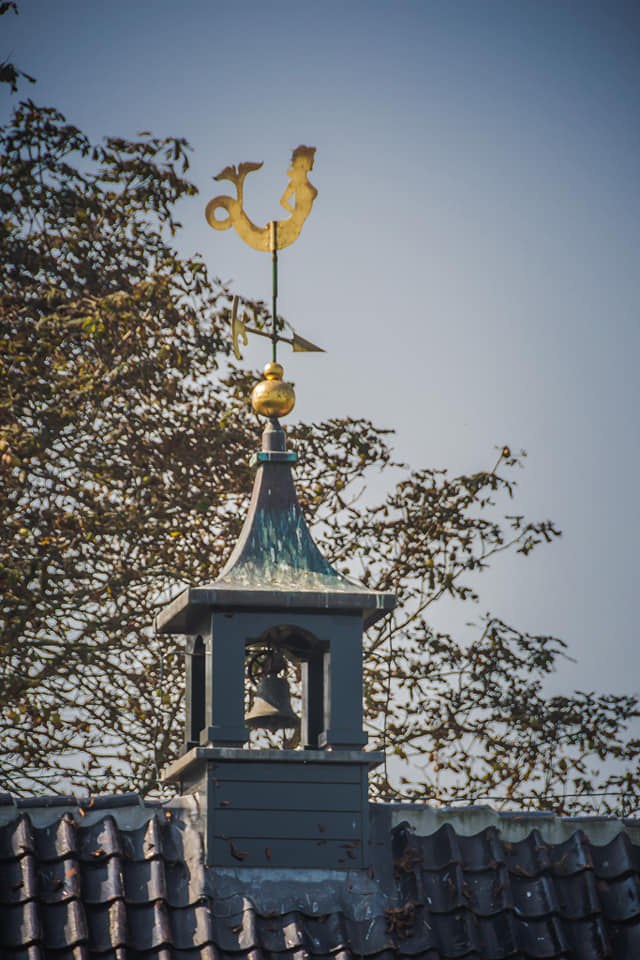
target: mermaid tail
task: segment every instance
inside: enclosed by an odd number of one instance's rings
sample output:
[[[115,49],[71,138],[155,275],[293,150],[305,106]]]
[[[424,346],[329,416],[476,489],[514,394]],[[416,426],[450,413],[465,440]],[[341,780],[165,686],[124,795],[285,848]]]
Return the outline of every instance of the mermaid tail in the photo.
[[[241,194],[245,178],[248,173],[258,170],[263,166],[263,162],[244,162],[239,164],[237,169],[235,165],[230,165],[224,168],[219,174],[213,178],[217,181],[228,180],[232,182],[238,190],[239,194]]]

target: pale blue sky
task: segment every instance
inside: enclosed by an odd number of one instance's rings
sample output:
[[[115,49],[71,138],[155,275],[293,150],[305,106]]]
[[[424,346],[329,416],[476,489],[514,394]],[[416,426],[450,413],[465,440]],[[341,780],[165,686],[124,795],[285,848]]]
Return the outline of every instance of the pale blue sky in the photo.
[[[485,604],[521,628],[557,633],[580,661],[565,674],[567,683],[632,691],[638,688],[637,614],[639,511],[638,381],[640,241],[640,8],[637,4],[570,2],[380,2],[376,0],[220,3],[213,0],[122,2],[22,0],[20,17],[3,17],[0,52],[39,78],[36,87],[23,86],[22,93],[59,109],[94,137],[147,130],[185,136],[195,148],[192,175],[202,193],[183,210],[182,251],[200,250],[212,270],[250,296],[269,298],[270,258],[246,248],[234,233],[214,233],[202,218],[205,202],[222,188],[210,178],[228,163],[264,159],[266,167],[247,181],[246,204],[256,222],[277,216],[290,150],[301,142],[318,147],[312,180],[320,193],[299,242],[281,255],[279,307],[298,331],[327,348],[327,355],[284,357],[298,390],[297,416],[309,418],[362,414],[397,430],[397,454],[413,464],[472,470],[494,463],[494,444],[528,449],[518,511],[555,519],[564,532],[563,541],[530,560],[509,560],[486,583]],[[264,359],[259,343],[246,353],[250,366]],[[2,117],[11,98],[2,91]]]

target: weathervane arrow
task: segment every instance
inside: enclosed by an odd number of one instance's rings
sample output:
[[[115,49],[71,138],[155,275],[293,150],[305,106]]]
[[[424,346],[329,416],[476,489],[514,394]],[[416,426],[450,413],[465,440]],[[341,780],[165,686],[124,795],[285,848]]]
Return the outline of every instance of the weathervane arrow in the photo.
[[[233,352],[237,360],[241,360],[240,341],[246,346],[248,342],[247,334],[251,333],[272,340],[272,334],[253,326],[248,325],[245,318],[241,319],[238,315],[238,310],[240,299],[237,295],[233,297],[231,319]],[[293,352],[325,352],[323,348],[302,337],[291,328],[292,337],[283,336],[276,333],[278,342],[284,342],[291,345]],[[256,322],[254,314],[253,321]]]

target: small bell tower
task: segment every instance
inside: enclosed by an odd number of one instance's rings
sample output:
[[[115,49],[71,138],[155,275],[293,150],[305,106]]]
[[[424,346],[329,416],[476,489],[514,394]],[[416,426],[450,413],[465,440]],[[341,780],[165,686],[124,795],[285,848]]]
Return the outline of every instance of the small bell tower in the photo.
[[[272,254],[271,333],[238,318],[238,297],[234,298],[231,318],[234,354],[240,359],[239,345],[250,333],[271,339],[272,359],[252,394],[253,409],[267,420],[260,451],[253,458],[256,474],[248,515],[238,541],[216,581],[185,590],[158,615],[155,626],[160,633],[186,634],[186,735],[183,755],[164,772],[164,782],[179,784],[181,792],[196,794],[205,817],[206,863],[216,867],[353,868],[369,866],[368,771],[382,760],[382,755],[364,751],[367,740],[363,727],[362,631],[395,607],[395,595],[370,591],[339,574],[323,556],[310,535],[297,498],[291,471],[297,455],[288,448],[280,419],[292,411],[295,401],[293,386],[283,380],[283,367],[276,361],[279,342],[289,343],[295,352],[321,349],[295,333],[284,337],[277,312],[278,252],[295,241],[318,193],[309,179],[316,148],[301,145],[293,151],[282,203],[289,217],[258,228],[243,209],[244,178],[261,168],[261,162],[226,167],[215,179],[233,183],[237,196],[221,195],[210,200],[204,215],[216,231],[233,227],[248,246]],[[249,726],[277,730],[298,726],[291,707],[286,676],[286,662],[296,663],[301,675],[301,713],[297,749],[258,749],[249,747]],[[245,717],[245,685],[253,680],[256,687],[252,707]]]
[[[272,361],[252,395],[253,408],[267,420],[260,451],[253,456],[256,474],[250,506],[241,535],[218,580],[185,590],[158,615],[155,626],[160,632],[188,634],[186,650],[186,729],[184,754],[165,771],[164,782],[178,782],[183,793],[198,793],[206,819],[206,854],[209,865],[228,866],[355,868],[368,865],[368,770],[379,763],[383,755],[364,751],[368,739],[363,729],[362,637],[364,629],[393,609],[396,596],[368,590],[339,574],[321,553],[309,533],[291,477],[297,454],[287,449],[285,433],[278,419],[294,408],[293,386],[283,381],[283,367]],[[296,726],[283,672],[287,661],[299,664],[301,679],[301,714],[297,749],[258,749],[248,747],[250,725],[272,730]],[[245,717],[245,691],[252,678],[257,687],[252,708]]]

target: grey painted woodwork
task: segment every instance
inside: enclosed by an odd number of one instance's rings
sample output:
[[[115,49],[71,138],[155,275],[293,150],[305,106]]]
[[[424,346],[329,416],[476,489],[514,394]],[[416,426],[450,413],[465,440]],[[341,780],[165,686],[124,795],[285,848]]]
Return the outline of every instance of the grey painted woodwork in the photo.
[[[165,781],[180,783],[182,792],[198,794],[206,819],[206,861],[212,866],[351,869],[368,867],[371,853],[368,808],[368,770],[382,761],[381,755],[355,751],[253,751],[225,748],[197,748],[176,762],[165,774]]]
[[[317,650],[310,653],[307,659],[301,666],[302,691],[301,710],[301,743],[305,749],[311,749],[319,746],[319,740],[324,728],[325,703],[324,698],[324,660],[322,651]]]
[[[205,726],[201,733],[200,741],[204,746],[208,743],[223,745],[240,745],[248,740],[248,731],[244,723],[244,700],[245,644],[238,631],[239,625],[234,614],[216,612],[212,616],[206,661]]]
[[[366,744],[367,738],[362,728],[362,611],[326,608],[320,595],[314,610],[309,603],[301,610],[284,603],[280,609],[242,606],[214,606],[209,609],[198,608],[198,618],[191,623],[197,635],[188,641],[186,651],[186,748],[195,745],[242,745],[249,739],[243,716],[246,658],[252,649],[270,644],[302,665],[302,744],[307,749],[323,747],[357,748]]]
[[[251,649],[269,643],[276,645],[292,658],[302,661],[302,745],[309,750],[319,747],[359,748],[366,744],[367,737],[362,728],[362,619],[354,614],[311,613],[262,611],[216,611],[212,613],[205,646],[205,667],[203,672],[197,641],[192,640],[187,646],[187,744],[196,745],[240,746],[248,740],[248,732],[244,724],[245,657]],[[200,729],[196,731],[197,721],[203,721]]]

